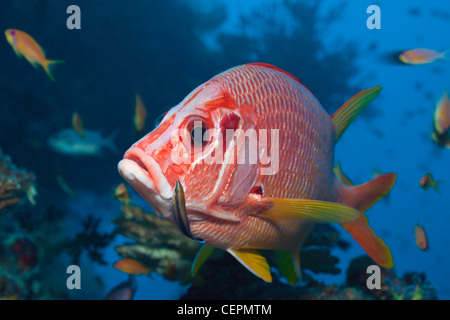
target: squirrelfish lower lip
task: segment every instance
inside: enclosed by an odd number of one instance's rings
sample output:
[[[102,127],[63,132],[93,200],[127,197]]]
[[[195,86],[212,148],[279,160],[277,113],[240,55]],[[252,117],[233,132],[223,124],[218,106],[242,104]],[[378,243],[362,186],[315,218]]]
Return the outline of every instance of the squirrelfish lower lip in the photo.
[[[149,202],[157,214],[165,218],[169,218],[171,214],[172,196],[172,188],[165,177],[156,161],[144,153],[141,149],[132,147],[124,154],[124,159],[119,162],[118,166],[118,170],[122,177],[129,182],[144,199]]]

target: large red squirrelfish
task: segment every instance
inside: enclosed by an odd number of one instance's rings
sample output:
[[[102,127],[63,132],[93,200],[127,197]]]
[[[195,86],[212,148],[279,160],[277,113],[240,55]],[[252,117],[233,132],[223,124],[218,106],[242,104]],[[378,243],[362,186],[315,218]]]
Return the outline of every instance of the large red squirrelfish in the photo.
[[[369,226],[364,212],[391,190],[396,178],[395,174],[384,174],[362,185],[353,186],[342,183],[333,173],[334,146],[347,127],[369,102],[379,94],[380,86],[363,91],[352,98],[330,117],[315,97],[296,77],[272,65],[261,63],[251,63],[232,68],[214,77],[194,90],[180,103],[167,113],[159,126],[134,144],[125,154],[118,167],[120,173],[153,208],[157,214],[177,225],[172,210],[172,195],[178,180],[184,188],[186,212],[193,237],[206,241],[192,266],[195,273],[214,247],[226,250],[255,275],[268,282],[272,280],[268,263],[259,250],[276,250],[279,270],[292,284],[300,277],[299,249],[316,223],[340,223],[379,265],[389,268],[394,267],[390,250]]]

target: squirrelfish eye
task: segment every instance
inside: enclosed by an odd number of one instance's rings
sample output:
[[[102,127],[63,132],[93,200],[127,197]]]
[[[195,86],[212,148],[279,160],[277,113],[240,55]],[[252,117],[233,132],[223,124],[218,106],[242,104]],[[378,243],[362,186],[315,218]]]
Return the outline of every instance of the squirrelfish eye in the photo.
[[[196,144],[204,146],[205,145],[209,142],[209,137],[208,137],[204,134],[207,133],[207,129],[203,126],[203,122],[201,126],[196,126],[192,129],[190,133],[191,137],[191,142],[193,145]]]
[[[15,35],[15,31],[13,30],[11,30],[10,33],[11,35]]]
[[[193,117],[186,122],[185,129],[184,139],[186,147],[194,151],[194,150],[199,148],[203,148],[208,145],[211,139],[211,135],[210,131],[211,127],[208,122],[204,119],[199,117]]]

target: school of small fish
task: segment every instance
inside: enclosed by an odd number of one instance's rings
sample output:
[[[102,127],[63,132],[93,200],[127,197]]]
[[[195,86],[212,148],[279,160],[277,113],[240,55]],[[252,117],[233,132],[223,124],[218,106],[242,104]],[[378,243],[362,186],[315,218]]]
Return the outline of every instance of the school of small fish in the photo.
[[[316,223],[339,223],[378,265],[388,268],[395,266],[390,250],[369,225],[364,212],[389,193],[396,180],[396,174],[376,172],[372,181],[356,186],[342,170],[340,163],[334,164],[334,147],[350,123],[381,92],[381,86],[359,92],[332,115],[328,115],[315,97],[296,77],[281,69],[265,63],[249,63],[226,70],[195,89],[186,98],[164,115],[153,130],[131,146],[118,165],[119,173],[153,208],[156,214],[168,220],[186,236],[203,244],[192,265],[192,275],[196,274],[215,248],[224,249],[254,275],[268,282],[272,281],[270,267],[262,250],[276,250],[278,268],[283,276],[292,284],[302,279],[299,252],[300,248]],[[48,137],[48,146],[58,153],[68,156],[102,156],[106,149],[118,153],[112,137],[105,137],[98,131],[85,129],[81,115],[73,111],[71,126]],[[40,45],[26,32],[15,29],[6,29],[5,38],[19,58],[23,57],[35,68],[41,66],[51,80],[56,81],[50,69],[64,60],[49,60]],[[115,268],[130,275],[128,280],[119,284],[106,295],[107,300],[131,300],[136,292],[136,275],[149,275],[149,270],[141,262],[126,258],[113,263]],[[450,148],[450,100],[447,91],[436,103],[433,120],[432,140],[440,146]],[[406,65],[425,65],[450,58],[450,50],[440,51],[424,48],[417,48],[400,52],[396,59]],[[277,138],[272,136],[264,142],[265,150],[248,150],[257,155],[255,163],[250,163],[247,155],[243,163],[239,162],[238,153],[247,147],[243,130],[279,130]],[[141,134],[146,127],[147,111],[140,94],[136,93],[133,121],[136,134]],[[425,250],[429,247],[424,227],[417,223],[414,230],[416,247]],[[132,202],[126,184],[121,183],[114,190],[115,198],[126,206]],[[427,191],[430,187],[439,193],[438,185],[444,181],[436,180],[429,171],[420,180],[420,187]],[[61,174],[56,174],[57,183],[66,194],[75,199],[79,196]],[[267,150],[279,149],[277,169],[267,168]],[[174,162],[173,154],[177,155],[184,161]],[[234,129],[231,139],[224,133]],[[222,162],[207,162],[209,158]]]

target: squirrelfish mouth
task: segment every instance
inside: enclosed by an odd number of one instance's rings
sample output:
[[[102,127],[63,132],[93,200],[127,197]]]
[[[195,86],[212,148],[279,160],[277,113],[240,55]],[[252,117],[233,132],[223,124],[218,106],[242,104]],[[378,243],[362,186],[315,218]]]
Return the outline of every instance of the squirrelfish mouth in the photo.
[[[150,156],[145,154],[143,150],[132,146],[124,155],[124,159],[119,162],[118,166],[118,170],[120,174],[152,207],[159,216],[169,219],[172,214],[172,191],[173,189],[162,172],[158,163]]]

